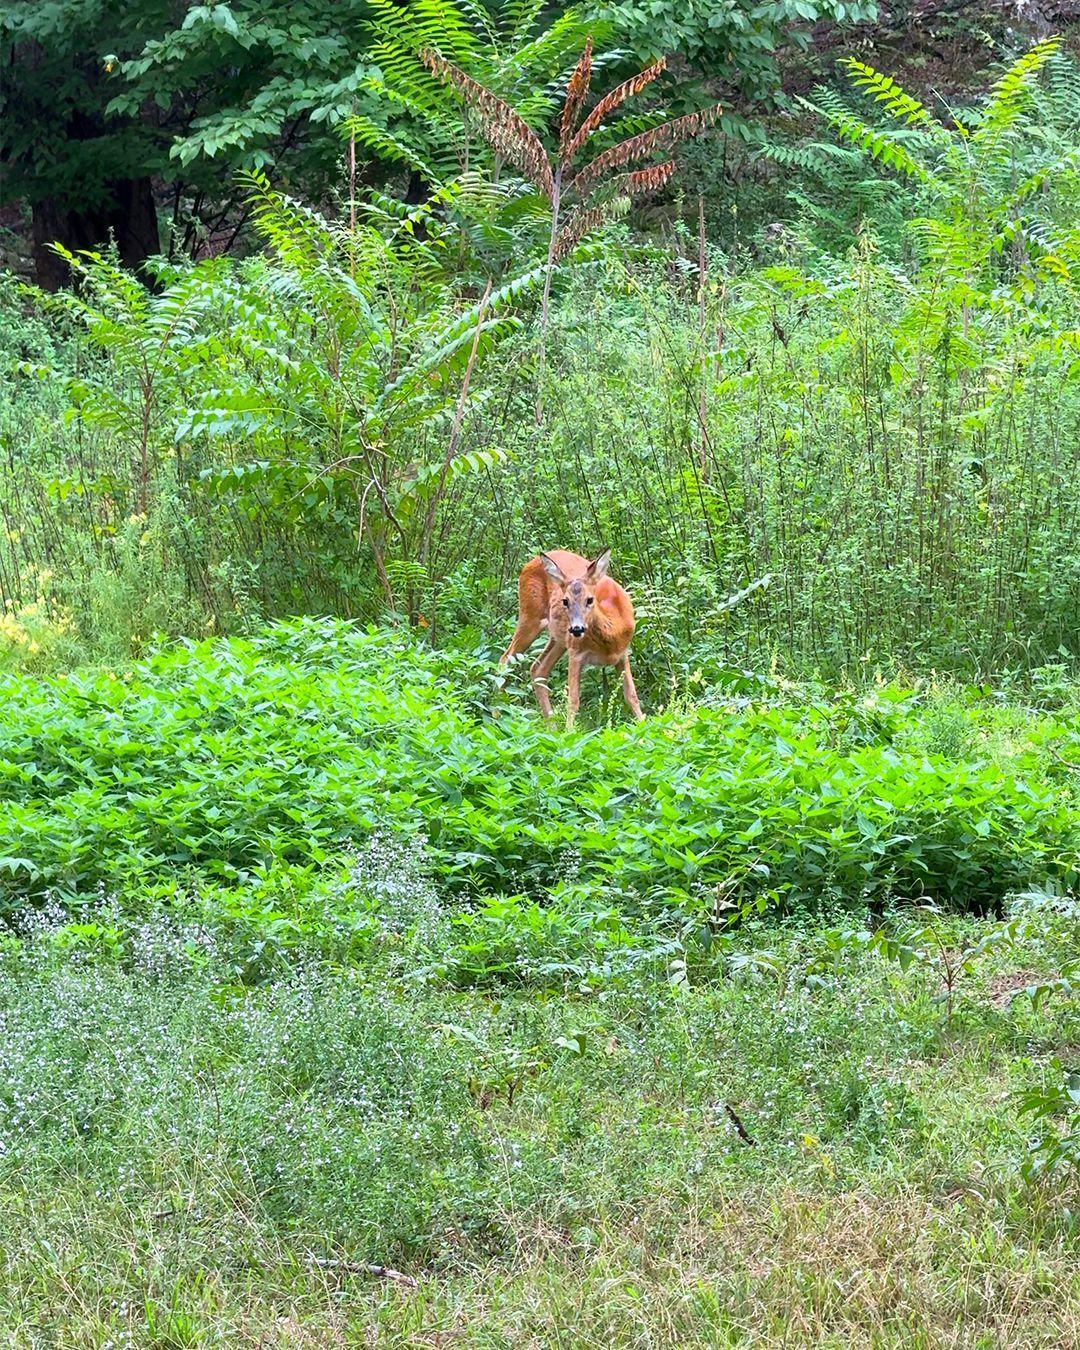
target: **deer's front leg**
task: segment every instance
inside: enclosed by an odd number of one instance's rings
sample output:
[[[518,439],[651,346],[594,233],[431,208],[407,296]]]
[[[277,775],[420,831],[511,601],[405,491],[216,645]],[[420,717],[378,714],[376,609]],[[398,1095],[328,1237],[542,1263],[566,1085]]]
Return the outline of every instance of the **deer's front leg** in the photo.
[[[531,674],[535,694],[543,716],[546,720],[552,718],[552,710],[550,694],[547,684],[547,679],[565,649],[551,637],[540,657],[533,664]]]
[[[580,704],[580,681],[583,659],[580,653],[571,650],[569,654],[569,663],[567,692],[568,696],[567,723],[568,728],[572,726],[577,714]]]

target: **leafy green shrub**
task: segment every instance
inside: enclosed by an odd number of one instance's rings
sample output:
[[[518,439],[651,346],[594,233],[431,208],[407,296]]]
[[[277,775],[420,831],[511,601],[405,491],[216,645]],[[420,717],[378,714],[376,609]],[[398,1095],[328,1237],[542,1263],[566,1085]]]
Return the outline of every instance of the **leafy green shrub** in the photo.
[[[1031,1117],[1038,1130],[1029,1141],[1028,1155],[1021,1167],[1025,1179],[1032,1180],[1060,1171],[1080,1171],[1080,1128],[1077,1124],[1077,1111],[1080,1106],[1080,1073],[1067,1068],[1056,1058],[1052,1065],[1054,1079],[1043,1087],[1031,1089],[1021,1094],[1018,1106],[1019,1115]]]
[[[0,874],[9,909],[51,889],[74,901],[101,881],[122,889],[163,873],[243,885],[279,864],[322,865],[343,846],[384,830],[429,840],[441,888],[461,894],[523,891],[536,899],[561,884],[571,849],[579,883],[627,890],[639,905],[673,903],[706,913],[734,901],[814,903],[834,894],[857,900],[928,896],[944,904],[987,907],[1038,877],[1068,875],[1075,864],[1076,815],[1054,790],[981,761],[951,762],[878,744],[837,745],[829,715],[810,709],[750,706],[738,712],[704,709],[654,716],[641,727],[567,735],[509,707],[498,719],[485,715],[490,666],[471,657],[416,647],[403,635],[309,620],[279,626],[256,638],[182,645],[125,670],[36,681],[0,676],[0,770],[5,810],[0,822]]]

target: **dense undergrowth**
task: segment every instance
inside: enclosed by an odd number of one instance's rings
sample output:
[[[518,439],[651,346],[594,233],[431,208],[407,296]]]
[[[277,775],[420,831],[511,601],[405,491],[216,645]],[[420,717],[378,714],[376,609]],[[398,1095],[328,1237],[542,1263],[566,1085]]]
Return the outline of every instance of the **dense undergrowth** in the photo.
[[[965,908],[992,909],[1010,892],[1036,882],[1069,883],[1078,841],[1067,771],[1026,742],[1000,759],[973,744],[954,757],[912,743],[909,717],[915,696],[889,687],[806,704],[740,679],[706,692],[699,706],[675,705],[638,727],[608,726],[566,734],[498,692],[487,664],[431,650],[385,630],[360,631],[335,622],[301,621],[257,637],[181,645],[124,670],[41,679],[4,675],[0,736],[5,808],[0,825],[3,885],[8,912],[49,890],[76,904],[100,884],[119,889],[210,883],[240,886],[294,869],[305,879],[338,850],[385,828],[404,838],[426,837],[441,888],[466,897],[492,892],[543,897],[555,890],[601,887],[630,910],[653,911],[669,905],[707,920],[748,901],[790,908],[844,897],[854,905],[924,897]],[[1067,749],[1080,730],[1065,714],[1032,727],[1035,740],[1057,737]]]

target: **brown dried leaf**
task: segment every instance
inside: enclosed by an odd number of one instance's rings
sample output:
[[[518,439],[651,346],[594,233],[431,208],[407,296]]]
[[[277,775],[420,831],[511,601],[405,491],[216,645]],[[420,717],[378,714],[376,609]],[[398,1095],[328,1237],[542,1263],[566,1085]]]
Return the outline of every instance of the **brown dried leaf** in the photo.
[[[587,233],[603,224],[610,213],[611,202],[601,206],[577,210],[570,215],[565,226],[559,233],[556,240],[553,257],[553,261],[560,261],[570,253]]]
[[[666,67],[666,57],[662,57],[653,64],[629,79],[601,99],[583,123],[564,154],[560,146],[560,152],[566,162],[571,161],[589,136],[602,122],[606,116],[628,98],[634,96],[661,74]]]
[[[601,185],[609,194],[603,202],[591,207],[579,208],[571,214],[557,238],[555,249],[555,260],[561,260],[588,233],[602,224],[611,213],[615,202],[620,198],[639,196],[657,191],[669,181],[676,167],[674,160],[619,176]]]
[[[598,156],[583,168],[571,181],[570,186],[584,199],[589,196],[607,172],[642,158],[658,149],[667,148],[678,142],[695,136],[714,122],[720,111],[720,104],[710,109],[686,115],[621,142]]]
[[[645,195],[658,191],[664,187],[674,173],[676,166],[674,159],[662,163],[617,176],[594,186],[592,192],[602,189],[609,194],[612,200],[622,197],[633,197]]]
[[[510,105],[486,89],[463,71],[429,49],[420,52],[424,64],[458,91],[466,102],[478,110],[485,138],[494,150],[512,164],[552,202],[554,192],[553,174],[546,150],[536,134]]]
[[[566,161],[568,148],[572,139],[575,124],[590,85],[591,71],[592,40],[590,35],[586,41],[585,49],[569,81],[561,119],[559,154],[561,160]]]

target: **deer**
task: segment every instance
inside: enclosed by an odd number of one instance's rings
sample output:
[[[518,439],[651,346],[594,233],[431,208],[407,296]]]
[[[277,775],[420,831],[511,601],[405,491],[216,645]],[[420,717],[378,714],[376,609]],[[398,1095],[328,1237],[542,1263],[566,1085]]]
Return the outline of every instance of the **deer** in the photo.
[[[572,552],[558,549],[540,553],[523,566],[518,581],[519,613],[515,631],[498,664],[506,664],[512,656],[528,649],[542,630],[547,630],[548,643],[531,668],[532,685],[543,717],[550,721],[553,712],[547,679],[564,652],[568,652],[568,698],[567,727],[572,726],[580,705],[580,678],[583,665],[616,666],[621,668],[625,700],[636,721],[644,718],[630,668],[628,652],[635,626],[634,608],[627,592],[607,574],[611,550],[606,548],[592,561]]]

